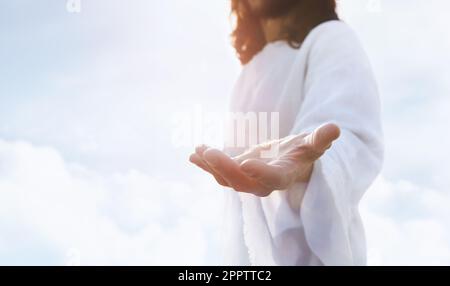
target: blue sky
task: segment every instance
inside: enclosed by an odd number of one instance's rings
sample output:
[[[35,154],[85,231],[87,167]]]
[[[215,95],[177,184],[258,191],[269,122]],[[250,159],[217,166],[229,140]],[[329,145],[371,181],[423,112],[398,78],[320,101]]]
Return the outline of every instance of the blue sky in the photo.
[[[176,148],[172,142],[173,116],[200,103],[205,110],[225,112],[232,85],[239,72],[239,65],[229,44],[228,1],[188,0],[151,1],[81,0],[81,13],[68,13],[65,1],[40,0],[2,1],[0,7],[0,264],[214,264],[219,262],[218,254],[221,214],[221,194],[211,179],[190,166],[187,160],[191,148]],[[450,33],[447,28],[450,24],[446,12],[450,6],[445,0],[404,0],[382,1],[340,0],[342,18],[356,30],[371,59],[382,96],[386,149],[386,163],[382,174],[363,201],[361,208],[365,222],[371,264],[450,264],[450,236],[449,190],[450,154],[446,149],[450,144],[449,125]]]

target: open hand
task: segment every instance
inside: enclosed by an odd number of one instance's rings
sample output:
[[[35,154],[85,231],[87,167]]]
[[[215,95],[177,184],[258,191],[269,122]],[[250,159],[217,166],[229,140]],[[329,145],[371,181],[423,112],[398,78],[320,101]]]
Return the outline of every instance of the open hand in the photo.
[[[275,190],[285,190],[297,182],[308,182],[313,169],[314,162],[322,156],[331,146],[332,142],[338,138],[340,134],[340,130],[338,126],[330,123],[319,127],[309,134],[292,135],[275,141],[261,144],[254,146],[244,153],[236,157],[232,158],[221,151],[204,145],[197,147],[195,151],[190,157],[190,161],[215,177],[216,181],[223,186],[230,187],[239,192],[251,193],[258,196],[267,196]],[[272,144],[278,144],[278,154],[271,158],[262,158],[261,153],[273,147]]]

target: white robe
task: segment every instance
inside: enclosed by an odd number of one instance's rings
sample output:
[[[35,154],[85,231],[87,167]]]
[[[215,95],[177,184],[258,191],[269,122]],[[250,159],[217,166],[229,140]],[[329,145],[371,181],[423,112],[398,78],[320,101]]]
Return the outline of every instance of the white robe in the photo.
[[[234,90],[231,102],[231,112],[280,112],[280,137],[312,131],[323,123],[334,122],[341,127],[341,136],[333,145],[314,165],[312,175],[308,184],[298,184],[285,191],[276,191],[264,198],[226,190],[226,203],[224,244],[225,265],[366,265],[366,249],[364,231],[358,208],[359,201],[381,169],[383,153],[379,95],[369,62],[356,35],[345,23],[338,21],[328,21],[314,28],[304,41],[300,49],[293,49],[284,41],[270,43],[249,62],[243,68]]]

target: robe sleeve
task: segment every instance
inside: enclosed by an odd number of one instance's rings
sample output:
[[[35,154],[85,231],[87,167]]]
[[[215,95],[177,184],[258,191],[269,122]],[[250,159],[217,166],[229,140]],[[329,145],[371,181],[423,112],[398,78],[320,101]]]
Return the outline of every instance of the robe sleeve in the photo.
[[[380,171],[383,158],[382,133],[379,96],[369,62],[354,32],[346,25],[342,23],[337,29],[325,30],[313,41],[308,57],[303,94],[304,98],[291,133],[311,132],[323,123],[334,122],[341,128],[341,136],[323,156],[316,162],[300,208],[300,217],[304,226],[307,244],[324,265],[364,265],[366,261],[366,251],[364,231],[358,210],[359,201]]]

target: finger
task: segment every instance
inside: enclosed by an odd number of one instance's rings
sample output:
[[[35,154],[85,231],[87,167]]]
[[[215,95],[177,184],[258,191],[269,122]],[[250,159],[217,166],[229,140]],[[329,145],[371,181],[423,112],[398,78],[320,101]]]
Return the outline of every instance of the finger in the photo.
[[[204,151],[205,151],[210,147],[206,145],[200,145],[195,148],[195,152],[201,157],[203,156]]]
[[[337,125],[332,123],[328,123],[321,126],[316,129],[309,135],[305,137],[305,142],[310,145],[313,150],[318,153],[324,153],[327,149],[331,147],[332,142],[337,139],[340,135],[340,130]]]
[[[203,153],[208,149],[211,148],[208,146],[203,144],[201,145],[196,147],[195,151],[199,156],[203,163],[209,171],[216,179],[219,183],[220,184],[224,186],[229,186],[225,179],[223,178],[212,169],[204,159],[203,157]]]
[[[240,166],[228,156],[219,150],[210,148],[205,151],[203,156],[209,166],[223,178],[227,181],[229,185],[237,191],[242,192],[257,192],[261,191],[261,186],[241,171]]]
[[[254,146],[256,147],[253,147],[247,151],[240,155],[233,157],[233,160],[238,164],[239,164],[248,159],[253,159],[260,158],[260,155],[261,151],[259,146]]]
[[[273,145],[278,145],[278,150],[284,148],[290,140],[292,140],[298,135],[290,135],[291,139],[288,137],[281,139],[277,139],[259,144],[252,147],[243,153],[243,154],[233,157],[233,160],[240,164],[246,160],[251,159],[259,159],[264,162],[268,162],[272,158],[268,158],[262,157],[262,152],[266,152],[270,150],[275,146]]]
[[[340,134],[340,129],[334,124],[329,123],[321,126],[317,128],[311,133],[305,137],[301,142],[299,142],[297,147],[284,154],[283,155],[280,161],[285,162],[296,161],[306,163],[311,163],[315,161],[323,155],[325,151],[331,147],[332,142],[338,138]]]
[[[196,165],[206,171],[209,172],[208,168],[207,167],[204,163],[202,159],[197,155],[199,154],[194,153],[190,155],[189,160],[192,163]]]
[[[267,164],[259,160],[250,159],[243,162],[240,166],[242,171],[246,174],[252,178],[256,180],[261,184],[272,190],[282,190],[287,188],[290,183],[288,176],[289,172],[283,168],[279,166]]]
[[[214,172],[204,161],[197,153],[195,153],[191,155],[189,159],[190,161],[191,162],[199,167],[205,171],[209,173],[214,176],[214,177],[219,184],[226,187],[229,187],[228,183],[221,177]]]

